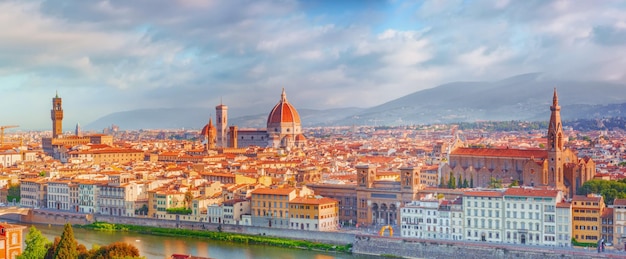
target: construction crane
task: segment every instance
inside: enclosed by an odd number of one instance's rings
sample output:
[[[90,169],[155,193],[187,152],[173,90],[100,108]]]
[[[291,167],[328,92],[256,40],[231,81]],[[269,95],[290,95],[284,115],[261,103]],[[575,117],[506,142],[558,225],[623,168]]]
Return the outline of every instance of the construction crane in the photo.
[[[18,125],[6,125],[4,126],[0,126],[0,145],[1,147],[4,143],[4,130],[7,129],[12,128],[16,128],[20,126]]]

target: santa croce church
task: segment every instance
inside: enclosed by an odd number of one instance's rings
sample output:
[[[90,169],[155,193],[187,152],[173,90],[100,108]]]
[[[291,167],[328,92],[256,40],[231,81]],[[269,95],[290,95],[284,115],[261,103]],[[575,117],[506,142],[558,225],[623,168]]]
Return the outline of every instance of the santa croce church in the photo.
[[[504,182],[517,180],[523,186],[550,188],[555,188],[562,191],[569,197],[573,197],[577,189],[587,181],[592,179],[595,174],[595,163],[590,157],[579,158],[575,152],[564,146],[564,138],[557,93],[555,88],[552,105],[550,109],[551,113],[547,135],[547,144],[545,149],[520,149],[498,148],[472,148],[460,147],[452,150],[449,155],[448,163],[442,166],[441,175],[445,182],[449,176],[451,171],[453,176],[465,179],[473,179],[475,187],[486,187],[490,184],[491,178],[500,179]]]

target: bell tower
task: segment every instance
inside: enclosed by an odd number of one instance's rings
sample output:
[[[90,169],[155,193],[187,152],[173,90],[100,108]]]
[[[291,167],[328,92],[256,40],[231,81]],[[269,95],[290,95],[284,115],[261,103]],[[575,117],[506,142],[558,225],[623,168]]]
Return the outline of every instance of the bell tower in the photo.
[[[416,168],[410,167],[406,167],[408,168],[401,168],[400,171],[401,189],[404,190],[408,190],[415,191],[420,189],[420,170]]]
[[[563,131],[560,114],[561,107],[559,105],[557,92],[555,87],[553,95],[553,102],[551,108],[550,106],[551,114],[547,136],[548,170],[548,184],[562,190],[565,188],[563,170],[563,154],[564,148]]]
[[[228,107],[225,105],[223,105],[220,100],[220,105],[216,106],[216,117],[217,139],[217,147],[227,147],[228,145],[228,138],[227,140],[228,132]]]
[[[62,106],[62,98],[59,97],[57,92],[56,95],[52,100],[52,108],[51,112],[52,126],[52,130],[53,138],[57,138],[61,136],[63,131],[62,130],[63,111]]]
[[[366,165],[358,165],[356,166],[357,174],[357,182],[358,187],[371,188],[373,187],[373,184],[376,179],[376,168],[374,165],[368,164],[364,164]]]

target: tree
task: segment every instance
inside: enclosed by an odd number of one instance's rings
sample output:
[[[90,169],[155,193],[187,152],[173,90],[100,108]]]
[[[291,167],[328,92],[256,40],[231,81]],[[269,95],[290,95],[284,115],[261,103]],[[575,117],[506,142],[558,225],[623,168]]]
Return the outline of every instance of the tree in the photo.
[[[459,179],[458,177],[456,186],[457,188],[461,188],[463,187],[462,185],[463,181],[462,179],[462,175],[459,175]]]
[[[467,179],[464,179],[463,184],[463,188],[468,188],[469,185]]]
[[[491,177],[490,180],[489,184],[489,188],[493,188],[497,189],[498,188],[502,188],[502,181],[498,179],[494,178],[496,177]]]
[[[73,259],[77,258],[79,254],[78,249],[77,241],[75,240],[73,230],[71,224],[66,223],[62,234],[59,242],[55,250],[54,255],[54,259]]]
[[[14,202],[14,201],[19,204],[21,195],[20,186],[19,184],[15,185],[9,185],[7,198],[7,202]]]
[[[46,254],[51,243],[47,238],[45,238],[39,230],[33,226],[29,227],[29,232],[26,236],[25,242],[26,246],[22,254],[17,257],[18,259],[45,258]]]
[[[450,172],[449,177],[448,183],[447,187],[450,189],[455,189],[456,187],[456,182],[455,177],[454,177],[452,172]]]
[[[519,186],[519,182],[516,178],[516,180],[513,180],[511,184],[510,183],[509,187]]]
[[[94,247],[85,258],[92,258],[96,259],[103,258],[128,258],[139,257],[139,251],[136,247],[131,244],[126,243],[122,242],[114,242],[114,243],[101,247]]]

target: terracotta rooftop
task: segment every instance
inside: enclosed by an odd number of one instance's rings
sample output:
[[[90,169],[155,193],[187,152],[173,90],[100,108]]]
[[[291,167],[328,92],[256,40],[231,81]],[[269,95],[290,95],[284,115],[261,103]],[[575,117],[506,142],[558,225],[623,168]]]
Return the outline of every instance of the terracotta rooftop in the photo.
[[[290,193],[295,191],[295,189],[291,188],[278,188],[274,189],[266,188],[260,188],[253,191],[252,190],[252,194],[268,194],[285,195],[289,195]]]
[[[571,208],[571,203],[567,202],[561,202],[557,204],[557,208]]]
[[[575,195],[572,200],[573,201],[585,201],[596,202],[600,202],[602,198],[602,196],[596,197],[590,197],[582,195]]]
[[[614,200],[614,205],[626,205],[626,199],[620,199],[618,198]]]
[[[503,193],[499,191],[466,191],[465,193],[464,191],[464,196],[470,196],[489,197],[502,197],[503,195]]]
[[[318,198],[312,197],[298,197],[296,198],[295,198],[288,203],[293,204],[315,204],[319,205],[320,204],[337,203],[338,201],[334,199],[325,197]]]
[[[518,188],[510,188],[505,191],[504,195],[507,196],[519,196],[540,197],[556,197],[560,191],[556,190],[542,190],[538,189]]]
[[[528,158],[532,157],[537,158],[547,158],[547,151],[542,149],[521,149],[499,148],[457,148],[451,152],[451,155],[457,155],[478,156],[501,157],[513,157]]]

